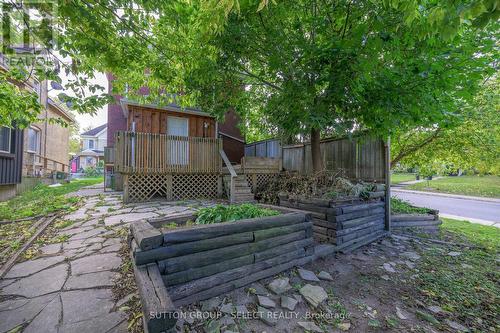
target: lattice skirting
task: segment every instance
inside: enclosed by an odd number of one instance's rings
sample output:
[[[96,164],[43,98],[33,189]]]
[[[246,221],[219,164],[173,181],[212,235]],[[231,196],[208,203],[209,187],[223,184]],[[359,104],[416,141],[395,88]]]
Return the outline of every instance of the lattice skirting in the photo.
[[[269,182],[278,176],[278,174],[272,174],[266,173],[268,174],[247,174],[247,181],[252,190],[252,193],[257,193],[262,190],[263,187]]]
[[[206,198],[216,198],[220,196],[221,192],[219,184],[221,175],[216,174],[131,174],[126,177],[124,188],[124,202],[134,202],[147,201],[155,197],[164,197],[168,200],[176,200]]]

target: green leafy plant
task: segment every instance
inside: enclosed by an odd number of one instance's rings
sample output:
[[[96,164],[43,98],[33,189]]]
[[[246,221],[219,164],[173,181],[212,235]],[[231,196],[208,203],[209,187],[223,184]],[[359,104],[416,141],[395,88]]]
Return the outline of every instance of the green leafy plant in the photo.
[[[102,175],[103,173],[103,168],[98,166],[96,167],[92,166],[84,169],[84,176],[87,177],[97,177]]]
[[[240,205],[217,205],[213,207],[205,208],[198,210],[195,222],[197,224],[208,224],[226,222],[235,221],[248,218],[254,218],[266,216],[272,216],[280,214],[277,211],[269,209],[261,208],[252,204],[242,204]]]
[[[431,210],[426,208],[416,207],[415,207],[411,205],[407,202],[403,200],[395,198],[391,198],[391,213],[396,214],[426,214],[431,212]]]

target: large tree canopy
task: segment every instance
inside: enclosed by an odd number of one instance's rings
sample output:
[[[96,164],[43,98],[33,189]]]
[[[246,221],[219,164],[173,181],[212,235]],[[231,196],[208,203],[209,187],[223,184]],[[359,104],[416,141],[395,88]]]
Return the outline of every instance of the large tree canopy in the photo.
[[[382,1],[356,0],[264,0],[224,1],[206,0],[157,2],[120,0],[74,0],[60,3],[61,37],[58,46],[60,53],[73,59],[73,70],[86,73],[92,70],[111,71],[117,79],[114,83],[115,91],[135,99],[158,103],[169,103],[175,91],[177,100],[185,105],[197,105],[219,117],[232,106],[248,121],[258,120],[275,133],[285,138],[310,135],[313,145],[313,164],[319,169],[319,138],[321,132],[342,133],[368,129],[376,134],[389,135],[396,129],[405,130],[460,121],[457,114],[475,95],[482,81],[496,71],[494,61],[499,57],[496,45],[498,8],[495,1],[386,0]],[[142,86],[150,87],[151,94],[145,97],[137,93]]]
[[[476,97],[473,104],[459,111],[461,122],[455,122],[449,126],[420,127],[409,131],[395,133],[391,153],[393,157],[393,165],[401,164],[405,166],[427,170],[431,175],[442,171],[474,169],[482,173],[500,174],[500,92],[499,77],[486,83]]]

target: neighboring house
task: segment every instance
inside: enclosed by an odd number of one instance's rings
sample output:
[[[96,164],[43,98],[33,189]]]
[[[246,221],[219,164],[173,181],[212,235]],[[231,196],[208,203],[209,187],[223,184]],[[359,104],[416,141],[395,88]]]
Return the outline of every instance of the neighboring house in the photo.
[[[67,124],[72,125],[75,123],[75,119],[64,104],[58,103],[50,98],[47,98],[47,103],[45,108],[39,116],[39,121],[32,124],[24,130],[24,152],[23,175],[29,177],[52,177],[55,173],[66,174],[70,172],[68,163],[70,130],[69,127],[65,127],[50,121],[50,119],[58,118],[64,120]]]
[[[5,200],[33,187],[41,182],[50,183],[57,179],[63,179],[69,171],[68,159],[69,149],[69,128],[50,121],[51,117],[61,119],[71,126],[76,121],[64,105],[61,105],[48,97],[47,81],[38,82],[35,78],[31,77],[27,82],[16,83],[20,89],[31,90],[37,94],[43,107],[37,122],[24,129],[0,127],[0,201]],[[8,67],[0,53],[0,71],[7,71]]]
[[[99,161],[103,160],[104,156],[104,149],[107,145],[107,123],[100,126],[87,131],[81,134],[81,152],[77,153],[75,159],[76,165],[76,169],[80,170],[84,169],[88,167],[94,167],[98,165]]]

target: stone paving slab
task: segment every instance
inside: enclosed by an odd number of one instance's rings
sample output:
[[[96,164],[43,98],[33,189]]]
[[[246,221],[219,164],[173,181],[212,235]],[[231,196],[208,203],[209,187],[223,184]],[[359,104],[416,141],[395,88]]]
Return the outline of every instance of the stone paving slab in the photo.
[[[27,277],[22,278],[6,287],[2,291],[3,294],[12,295],[17,295],[30,298],[58,291],[61,289],[66,280],[68,273],[69,265],[64,263],[49,269],[44,270]]]
[[[61,262],[65,260],[65,256],[56,256],[52,257],[49,257],[28,261],[14,265],[11,269],[5,276],[7,278],[11,278],[22,277],[27,276],[40,271]]]
[[[114,253],[109,253],[105,254],[99,254],[95,255],[87,256],[83,258],[75,260],[71,262],[71,269],[72,273],[76,275],[94,272],[105,271],[119,268],[121,263],[121,259]]]
[[[69,236],[69,240],[62,243],[48,244],[40,248],[40,256],[13,266],[4,279],[0,280],[0,297],[7,297],[5,301],[0,302],[0,333],[6,332],[22,324],[25,332],[92,333],[127,333],[127,315],[119,309],[132,295],[126,296],[115,302],[111,289],[121,264],[121,259],[117,253],[121,248],[121,239],[115,235],[115,231],[134,221],[171,214],[194,211],[194,207],[201,207],[213,205],[212,201],[193,200],[184,202],[172,202],[158,201],[147,203],[123,205],[121,197],[98,188],[89,188],[71,194],[85,197],[83,206],[60,219],[74,223],[58,231],[55,236]]]
[[[9,310],[3,310],[0,313],[0,332],[6,332],[23,323],[29,322],[48,304],[55,298],[59,296],[53,294],[26,300],[11,300],[0,303],[0,309],[4,308],[4,306],[13,307]]]
[[[91,319],[108,314],[114,306],[110,289],[87,289],[89,290],[68,291],[62,292],[61,296],[63,307],[63,325],[72,324]]]
[[[100,287],[111,287],[113,284],[113,280],[118,274],[110,271],[104,271],[102,272],[98,272],[79,275],[73,275],[69,277],[64,286],[64,290],[79,289]]]
[[[33,320],[26,328],[22,333],[58,333],[58,326],[61,319],[62,311],[62,306],[60,297],[56,296]]]
[[[110,216],[104,219],[104,224],[107,226],[112,226],[125,223],[146,219],[159,216],[155,213],[150,212],[148,213],[130,213]]]

